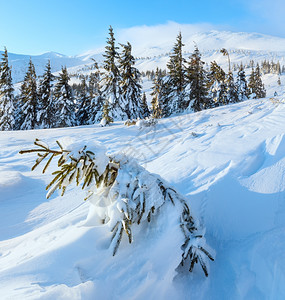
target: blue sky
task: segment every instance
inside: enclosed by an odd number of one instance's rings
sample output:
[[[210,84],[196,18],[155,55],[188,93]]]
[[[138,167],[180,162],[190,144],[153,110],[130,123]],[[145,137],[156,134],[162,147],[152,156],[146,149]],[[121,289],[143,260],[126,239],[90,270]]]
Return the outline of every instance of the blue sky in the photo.
[[[214,28],[238,31],[257,32],[285,37],[285,23],[284,18],[285,0],[218,0],[202,0],[198,1],[186,0],[169,1],[165,0],[147,0],[143,1],[127,0],[102,0],[98,1],[94,0],[49,0],[45,1],[27,0],[0,0],[1,15],[0,20],[0,48],[6,46],[9,52],[28,54],[39,54],[49,51],[54,51],[70,55],[76,55],[105,44],[109,25],[112,25],[115,30],[137,26],[146,25],[151,26],[165,23],[172,21],[183,24],[199,24],[206,23]]]

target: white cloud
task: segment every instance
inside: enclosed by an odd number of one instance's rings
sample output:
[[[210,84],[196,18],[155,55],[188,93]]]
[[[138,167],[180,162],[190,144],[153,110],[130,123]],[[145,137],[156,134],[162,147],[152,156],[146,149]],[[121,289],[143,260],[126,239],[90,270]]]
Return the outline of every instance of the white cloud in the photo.
[[[175,22],[169,21],[168,23],[160,25],[150,26],[143,25],[124,29],[120,29],[116,31],[117,41],[124,43],[128,41],[133,45],[133,49],[148,49],[152,48],[152,53],[153,53],[155,49],[153,49],[157,44],[161,48],[157,49],[157,53],[161,54],[161,49],[167,50],[167,51],[171,49],[179,32],[182,31],[182,37],[184,32],[187,36],[219,28],[218,27],[207,23],[197,24],[179,24]],[[143,53],[136,53],[136,55],[143,55]]]

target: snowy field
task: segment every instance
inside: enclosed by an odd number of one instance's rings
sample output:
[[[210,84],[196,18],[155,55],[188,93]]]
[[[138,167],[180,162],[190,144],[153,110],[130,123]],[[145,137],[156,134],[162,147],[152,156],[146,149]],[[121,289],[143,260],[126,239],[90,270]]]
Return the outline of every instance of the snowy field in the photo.
[[[0,299],[149,299],[285,299],[285,98],[277,97],[249,101],[192,114],[180,115],[160,120],[154,128],[140,129],[136,126],[127,127],[118,122],[109,127],[89,126],[44,130],[0,132]],[[133,156],[150,172],[157,173],[188,199],[188,205],[205,226],[207,242],[216,252],[216,260],[210,263],[210,273],[207,279],[198,264],[192,273],[176,273],[175,268],[179,263],[181,254],[172,225],[172,211],[162,211],[153,226],[147,226],[137,235],[131,245],[124,239],[115,258],[109,248],[110,236],[109,229],[104,225],[93,227],[84,226],[90,204],[83,201],[85,194],[80,188],[70,187],[62,198],[56,193],[47,201],[45,197],[45,187],[52,177],[51,173],[56,169],[53,163],[46,174],[41,174],[41,168],[30,171],[35,159],[33,154],[19,155],[19,150],[32,148],[35,137],[44,140],[52,147],[56,146],[55,140],[73,139],[85,143],[95,140],[105,145],[110,153],[121,151]]]

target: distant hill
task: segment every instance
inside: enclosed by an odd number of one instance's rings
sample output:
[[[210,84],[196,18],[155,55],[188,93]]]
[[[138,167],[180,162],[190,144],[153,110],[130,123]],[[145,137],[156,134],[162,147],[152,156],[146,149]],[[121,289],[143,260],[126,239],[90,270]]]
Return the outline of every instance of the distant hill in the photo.
[[[210,31],[194,31],[190,25],[180,25],[172,22],[168,24],[151,28],[134,27],[120,32],[116,38],[117,42],[124,43],[129,40],[133,47],[133,53],[137,60],[137,67],[141,70],[155,69],[157,67],[165,68],[169,53],[172,48],[179,30],[181,30],[184,44],[184,54],[187,58],[192,52],[196,43],[203,56],[204,61],[209,62],[215,60],[222,65],[226,65],[226,59],[220,54],[219,49],[224,48],[228,49],[233,63],[247,63],[252,59],[256,61],[261,61],[265,59],[275,61],[279,60],[281,64],[285,65],[285,38],[281,38],[272,36],[255,33],[236,32],[212,30]],[[48,60],[51,60],[52,71],[56,72],[60,70],[63,65],[75,72],[83,68],[84,66],[92,63],[92,58],[95,58],[98,62],[102,61],[102,55],[104,51],[104,46],[76,56],[68,56],[54,52],[50,52],[39,55],[33,56],[9,53],[9,61],[13,68],[12,71],[13,80],[15,83],[23,80],[28,64],[30,57],[35,65],[36,71],[38,75],[42,74]]]

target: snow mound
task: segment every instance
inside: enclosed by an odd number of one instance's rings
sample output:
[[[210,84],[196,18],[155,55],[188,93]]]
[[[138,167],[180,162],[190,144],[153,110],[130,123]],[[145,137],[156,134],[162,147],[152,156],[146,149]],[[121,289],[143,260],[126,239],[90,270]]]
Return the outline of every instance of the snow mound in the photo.
[[[0,279],[1,299],[120,299],[124,298],[143,299],[273,299],[283,299],[285,295],[284,281],[285,277],[285,184],[285,134],[285,106],[280,96],[278,103],[269,99],[253,100],[190,114],[179,115],[160,120],[151,130],[132,126],[128,127],[119,121],[109,127],[91,126],[19,132],[1,133],[0,164],[5,167],[0,172]],[[170,206],[162,207],[158,218],[154,219],[153,225],[134,229],[134,235],[139,236],[130,246],[126,236],[122,239],[120,248],[116,256],[112,257],[108,224],[91,227],[84,226],[90,203],[83,201],[83,192],[71,187],[62,198],[56,195],[47,202],[44,187],[51,177],[49,173],[44,178],[40,171],[31,172],[25,167],[33,164],[32,156],[21,156],[15,152],[15,146],[30,148],[34,139],[42,136],[50,144],[69,136],[65,143],[73,149],[78,149],[78,144],[88,144],[91,148],[94,141],[102,143],[111,154],[120,151],[133,156],[150,172],[158,174],[185,197],[194,215],[198,216],[207,231],[205,236],[208,242],[216,251],[216,260],[211,265],[209,277],[205,278],[200,268],[194,268],[193,274],[175,270],[181,258],[181,249],[177,249],[177,244],[181,243],[181,236],[178,232],[174,209]],[[52,164],[50,172],[56,170]]]

